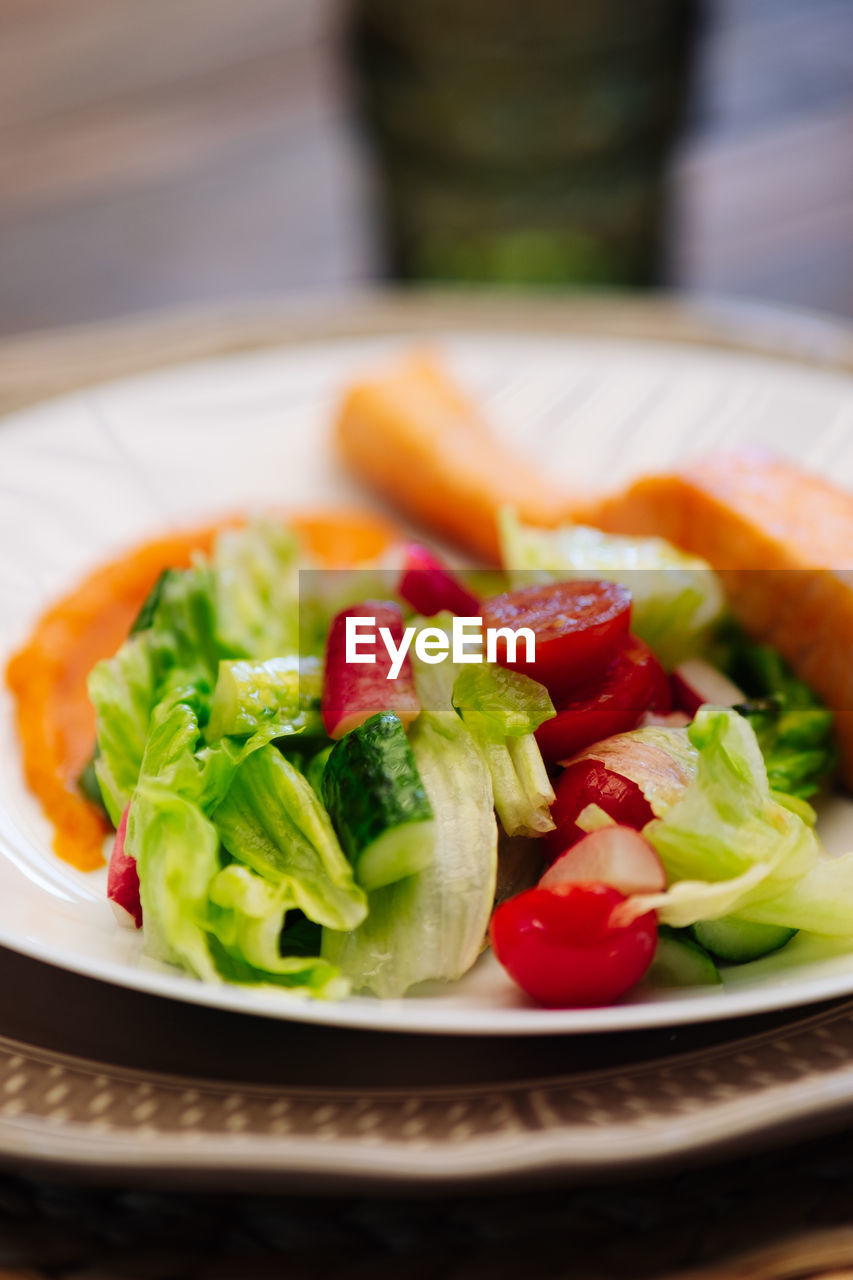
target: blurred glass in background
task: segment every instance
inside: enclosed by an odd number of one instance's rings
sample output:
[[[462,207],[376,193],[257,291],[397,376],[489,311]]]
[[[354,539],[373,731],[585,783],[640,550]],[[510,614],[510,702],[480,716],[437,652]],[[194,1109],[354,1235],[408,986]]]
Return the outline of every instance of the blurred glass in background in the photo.
[[[356,0],[350,38],[363,108],[377,155],[388,263],[393,275],[426,280],[551,285],[570,283],[649,285],[661,280],[668,161],[685,112],[697,20],[695,0],[413,0]]]
[[[316,292],[339,293],[386,279],[531,282],[549,287],[654,283],[798,304],[853,315],[853,0],[467,0],[0,0],[0,334],[166,307]]]

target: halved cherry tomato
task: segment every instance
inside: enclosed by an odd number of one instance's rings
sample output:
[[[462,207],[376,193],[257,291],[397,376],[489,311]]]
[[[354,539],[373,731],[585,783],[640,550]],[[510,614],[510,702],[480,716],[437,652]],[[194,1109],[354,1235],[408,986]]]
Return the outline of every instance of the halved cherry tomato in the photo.
[[[635,727],[650,704],[657,690],[665,684],[666,678],[655,657],[643,642],[632,636],[622,646],[611,666],[600,681],[578,693],[572,700],[558,705],[556,716],[544,722],[536,732],[536,738],[544,759],[549,762],[566,760],[593,743]]]
[[[493,914],[489,935],[497,958],[522,989],[542,1004],[554,1007],[584,1007],[610,1004],[634,986],[648,970],[654,955],[657,936],[655,913],[647,913],[620,927],[610,923],[613,910],[628,899],[619,891],[607,885],[591,882],[528,890],[500,905]]]
[[[651,807],[637,784],[608,768],[602,762],[592,759],[584,759],[570,764],[560,775],[555,787],[556,797],[550,813],[557,827],[543,838],[542,845],[546,858],[551,862],[587,834],[576,824],[576,818],[589,804],[596,804],[619,824],[640,830],[654,817]]]
[[[508,661],[505,641],[499,640],[497,654],[500,663],[535,679],[547,687],[552,696],[560,696],[601,676],[608,668],[628,633],[631,604],[631,592],[617,583],[593,580],[574,580],[512,591],[485,601],[482,606],[483,628],[530,628],[535,634],[535,661],[528,664],[523,640],[517,647],[515,660]]]

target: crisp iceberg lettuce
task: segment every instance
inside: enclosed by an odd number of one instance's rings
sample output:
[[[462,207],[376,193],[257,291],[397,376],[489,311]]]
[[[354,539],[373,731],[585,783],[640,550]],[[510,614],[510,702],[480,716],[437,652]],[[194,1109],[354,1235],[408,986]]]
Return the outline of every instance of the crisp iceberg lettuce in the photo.
[[[272,740],[312,735],[305,754],[312,757],[325,739],[319,715],[320,673],[317,661],[299,661],[296,540],[282,525],[263,521],[219,535],[210,561],[200,556],[188,570],[166,570],[152,589],[125,644],[112,659],[97,665],[89,680],[98,728],[97,777],[110,815],[116,824],[129,804],[126,850],[137,860],[147,952],[207,980],[269,982],[311,995],[338,996],[348,987],[334,965],[318,956],[321,925],[349,931],[363,920],[367,906],[315,791],[295,766],[270,745]]]
[[[337,967],[317,955],[289,949],[287,917],[293,906],[291,887],[285,882],[275,884],[237,862],[221,868],[211,881],[208,892],[209,901],[206,921],[209,947],[219,974],[230,981],[282,986],[294,993],[317,998],[338,999],[349,993],[349,983],[342,978]]]
[[[219,976],[208,946],[207,918],[209,887],[220,867],[219,841],[215,827],[197,805],[154,781],[145,781],[136,788],[130,809],[125,847],[135,857],[139,876],[146,951],[155,958],[185,968],[201,979],[217,981]]]
[[[451,694],[453,704],[464,718],[477,721],[484,731],[497,738],[520,738],[531,734],[546,720],[554,716],[555,710],[547,689],[540,683],[524,675],[496,665],[483,663],[461,667],[454,681]]]
[[[275,885],[235,862],[223,867],[216,828],[197,806],[156,783],[143,782],[136,790],[130,813],[128,840],[134,848],[139,874],[147,953],[162,961],[180,966],[205,981],[226,981],[284,986],[293,993],[339,999],[349,988],[334,966],[315,955],[286,954],[285,916],[293,901],[285,885]]]
[[[335,968],[315,955],[288,954],[288,912],[295,911],[320,924],[348,928],[361,921],[367,908],[316,795],[304,777],[268,743],[275,726],[266,726],[242,742],[226,738],[206,746],[199,725],[199,694],[193,687],[174,691],[155,707],[130,808],[126,848],[138,862],[146,951],[157,959],[178,965],[207,980],[270,982],[312,995],[337,996],[345,990]]]
[[[412,648],[412,666],[417,695],[423,709],[443,714],[455,710],[462,718],[483,755],[491,775],[495,807],[506,835],[541,835],[555,826],[549,812],[555,796],[533,731],[556,712],[545,687],[526,676],[489,663],[455,664],[449,658],[437,664],[424,663]],[[416,627],[438,628],[450,635],[452,618],[446,613],[428,620],[415,619]]]
[[[677,927],[730,915],[757,923],[775,924],[830,935],[853,936],[853,854],[837,859],[825,855],[813,830],[814,812],[801,800],[794,803],[773,791],[753,728],[732,709],[704,706],[687,732],[697,753],[695,776],[675,803],[643,829],[662,859],[670,886],[665,893],[640,896],[631,901],[630,913],[654,909],[664,923]]]
[[[200,564],[184,571],[170,570],[161,575],[139,614],[131,633],[114,657],[97,663],[88,677],[88,692],[95,708],[98,752],[94,767],[105,805],[114,825],[118,824],[139,775],[153,709],[170,689],[192,687],[199,698],[209,693],[222,654],[215,641],[212,602],[212,581],[208,569]]]
[[[88,680],[89,696],[95,708],[98,752],[94,762],[94,769],[105,807],[114,826],[118,826],[138,778],[146,742],[151,712],[155,703],[157,682],[152,649],[145,635],[141,634],[128,639],[113,658],[99,662],[90,673]]]
[[[507,835],[538,835],[555,828],[550,809],[555,797],[534,733],[541,723],[556,713],[545,686],[523,675],[488,663],[463,667],[453,683],[452,702],[483,753],[491,775],[495,807],[502,826]]]
[[[127,640],[113,658],[98,663],[89,676],[89,693],[95,709],[98,751],[94,769],[109,816],[117,826],[138,777],[153,708],[172,690],[191,686],[207,704],[224,667],[227,671],[239,658],[290,655],[298,653],[296,539],[284,526],[271,521],[261,521],[220,534],[210,563],[199,556],[191,568],[163,572],[142,607]],[[237,732],[250,732],[273,719],[270,709],[252,725],[251,714],[261,708],[240,705],[237,679],[228,684],[227,675],[216,708],[222,734],[235,729],[227,715],[235,717]],[[292,680],[275,711],[281,719],[308,711],[301,683]],[[198,709],[204,722],[208,713],[208,705]],[[294,699],[300,704],[294,711],[289,704]]]
[[[222,843],[233,857],[277,888],[286,889],[286,902],[317,923],[339,930],[355,929],[367,912],[364,892],[355,884],[352,869],[339,844],[330,819],[307,779],[271,745],[251,754],[238,768],[225,798],[212,815]]]
[[[245,526],[220,532],[215,543],[211,562],[213,603],[216,620],[216,634],[223,655],[264,659],[297,652],[299,647],[298,562],[299,542],[295,534],[279,521],[260,519]]]
[[[257,661],[252,660],[220,661],[206,732],[207,741],[215,742],[226,736],[244,737],[266,728],[275,727],[275,736],[283,737],[302,732],[325,737],[320,712],[322,673],[318,660],[310,657],[300,659],[296,654]]]

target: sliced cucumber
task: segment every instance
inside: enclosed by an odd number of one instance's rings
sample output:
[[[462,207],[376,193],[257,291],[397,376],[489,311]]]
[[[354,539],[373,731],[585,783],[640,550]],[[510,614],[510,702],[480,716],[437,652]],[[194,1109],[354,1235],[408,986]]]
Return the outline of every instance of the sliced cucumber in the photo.
[[[720,984],[721,977],[711,957],[704,948],[687,935],[687,931],[660,926],[655,956],[648,975],[649,984],[658,987],[681,987]]]
[[[356,881],[369,891],[392,883],[425,868],[432,859],[434,842],[433,812],[400,719],[392,712],[382,712],[369,718],[335,744],[325,764],[322,780],[322,796],[341,844],[353,866]]]
[[[749,922],[733,916],[699,922],[692,926],[693,935],[697,942],[719,960],[735,963],[744,963],[778,950],[788,942],[797,931],[787,927]]]
[[[323,802],[322,782],[326,764],[334,746],[329,745],[311,757],[303,771],[305,776],[318,798]]]

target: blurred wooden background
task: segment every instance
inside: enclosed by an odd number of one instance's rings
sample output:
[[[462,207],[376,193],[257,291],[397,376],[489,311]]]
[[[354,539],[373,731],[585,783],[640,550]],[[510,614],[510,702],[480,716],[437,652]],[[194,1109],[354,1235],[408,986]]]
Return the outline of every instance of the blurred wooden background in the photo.
[[[369,166],[336,52],[340,5],[329,0],[0,0],[0,332],[8,333],[169,305],[294,290],[338,290],[376,277],[380,260],[373,230]],[[690,129],[674,169],[676,208],[671,235],[671,277],[676,284],[853,314],[853,0],[707,0],[707,19]]]

